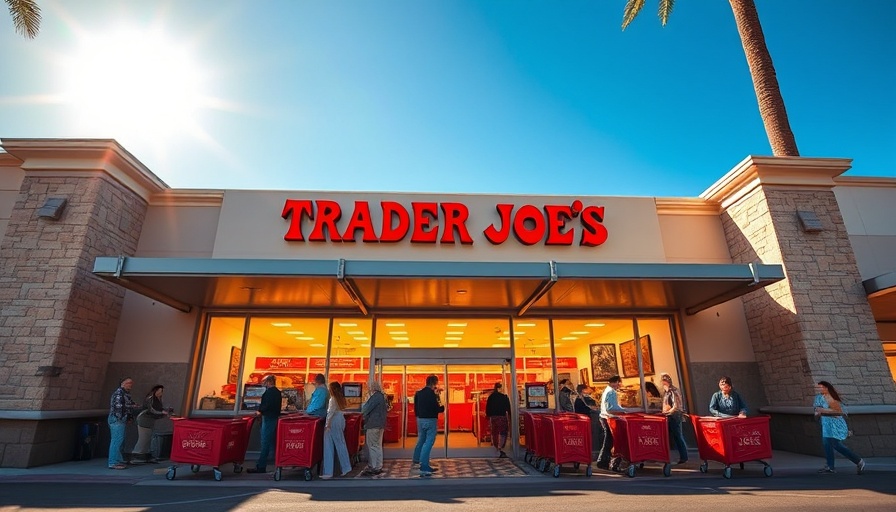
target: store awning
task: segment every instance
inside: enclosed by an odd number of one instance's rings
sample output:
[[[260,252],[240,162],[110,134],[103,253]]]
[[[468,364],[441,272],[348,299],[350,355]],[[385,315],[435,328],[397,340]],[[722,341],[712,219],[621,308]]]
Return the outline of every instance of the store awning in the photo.
[[[877,322],[896,322],[896,272],[891,272],[863,281],[863,283],[874,317]]]
[[[784,279],[782,265],[751,264],[493,262],[297,260],[100,257],[95,260],[94,275],[186,312],[194,307],[320,310],[336,314],[406,313],[413,311],[470,313],[476,311],[519,315],[555,312],[679,310],[692,314]]]

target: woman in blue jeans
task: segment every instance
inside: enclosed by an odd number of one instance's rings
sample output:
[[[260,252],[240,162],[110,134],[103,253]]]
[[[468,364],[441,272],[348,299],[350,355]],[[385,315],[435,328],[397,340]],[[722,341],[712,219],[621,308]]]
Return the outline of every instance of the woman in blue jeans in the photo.
[[[840,396],[830,382],[821,380],[817,383],[816,388],[817,394],[814,401],[814,411],[815,417],[820,419],[822,431],[823,446],[827,464],[817,472],[820,473],[835,473],[835,450],[843,455],[856,465],[858,475],[864,473],[865,461],[841,442],[848,437],[848,430],[841,404]]]
[[[329,386],[330,395],[327,412],[324,435],[324,442],[323,465],[321,479],[329,479],[333,477],[334,469],[334,452],[338,457],[342,476],[347,475],[351,470],[351,465],[344,434],[345,424],[344,411],[347,405],[341,385],[337,382],[332,382]]]
[[[127,468],[121,449],[125,438],[126,424],[133,419],[134,411],[141,407],[132,400],[130,393],[133,383],[132,378],[124,378],[117,389],[113,392],[110,402],[110,410],[108,421],[111,437],[108,458],[108,469],[122,470]]]
[[[679,389],[672,384],[672,379],[669,374],[663,373],[661,379],[662,386],[665,392],[663,398],[662,409],[667,418],[667,423],[670,437],[675,444],[679,455],[678,465],[688,462],[688,455],[687,446],[683,436],[682,427],[684,409],[682,396]]]

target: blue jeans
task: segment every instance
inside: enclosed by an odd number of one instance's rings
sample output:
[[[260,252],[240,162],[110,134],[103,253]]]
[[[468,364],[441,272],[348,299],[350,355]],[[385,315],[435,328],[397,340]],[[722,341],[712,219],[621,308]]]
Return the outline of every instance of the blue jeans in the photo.
[[[823,439],[823,444],[827,465],[829,468],[834,469],[835,465],[835,458],[834,451],[836,450],[855,464],[858,464],[861,459],[859,456],[844,445],[841,440],[835,438],[825,437]]]
[[[352,467],[346,444],[344,432],[345,428],[345,421],[343,413],[338,413],[331,419],[329,427],[324,432],[323,466],[321,470],[322,475],[333,476],[334,472],[334,455],[338,456],[340,469],[342,474],[348,473]]]
[[[262,416],[262,420],[260,434],[260,447],[259,456],[255,467],[262,472],[266,471],[267,462],[272,448],[276,441],[276,433],[278,418],[271,418]]]
[[[684,461],[688,461],[688,449],[683,436],[682,427],[682,419],[681,415],[675,414],[667,416],[667,422],[669,434],[676,447],[679,454],[679,460]]]
[[[109,415],[108,420],[111,436],[108,458],[108,466],[111,467],[117,464],[124,464],[124,460],[122,456],[121,448],[125,439],[126,424],[126,420],[120,420],[113,415]]]
[[[421,471],[431,470],[430,459],[431,451],[434,444],[437,430],[437,418],[416,418],[418,438],[413,455],[413,463],[419,463]]]

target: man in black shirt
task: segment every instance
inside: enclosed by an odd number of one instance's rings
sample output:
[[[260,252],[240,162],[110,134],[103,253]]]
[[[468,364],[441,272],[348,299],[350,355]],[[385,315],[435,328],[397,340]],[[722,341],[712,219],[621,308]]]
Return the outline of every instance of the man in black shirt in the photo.
[[[431,476],[436,469],[430,465],[430,454],[435,441],[437,431],[438,415],[445,411],[435,390],[439,378],[435,375],[429,375],[426,380],[426,386],[415,393],[414,402],[418,438],[413,455],[413,465],[419,464],[421,476]]]
[[[273,375],[267,375],[262,382],[266,389],[262,396],[260,404],[256,412],[256,416],[261,416],[262,421],[261,426],[261,445],[258,459],[255,468],[248,468],[247,473],[266,473],[267,460],[272,447],[275,443],[276,431],[278,420],[282,406],[282,395],[280,390],[276,386],[276,377]]]

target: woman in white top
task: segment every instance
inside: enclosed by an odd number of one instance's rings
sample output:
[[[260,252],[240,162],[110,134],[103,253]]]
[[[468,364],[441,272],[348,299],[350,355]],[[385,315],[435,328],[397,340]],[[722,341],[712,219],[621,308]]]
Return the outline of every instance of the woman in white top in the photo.
[[[347,475],[352,470],[344,434],[345,424],[344,411],[347,404],[341,385],[337,382],[330,382],[329,387],[330,395],[328,405],[325,425],[324,438],[323,468],[321,478],[328,479],[333,477],[334,469],[334,450],[339,459],[339,464],[342,471],[341,476]]]

